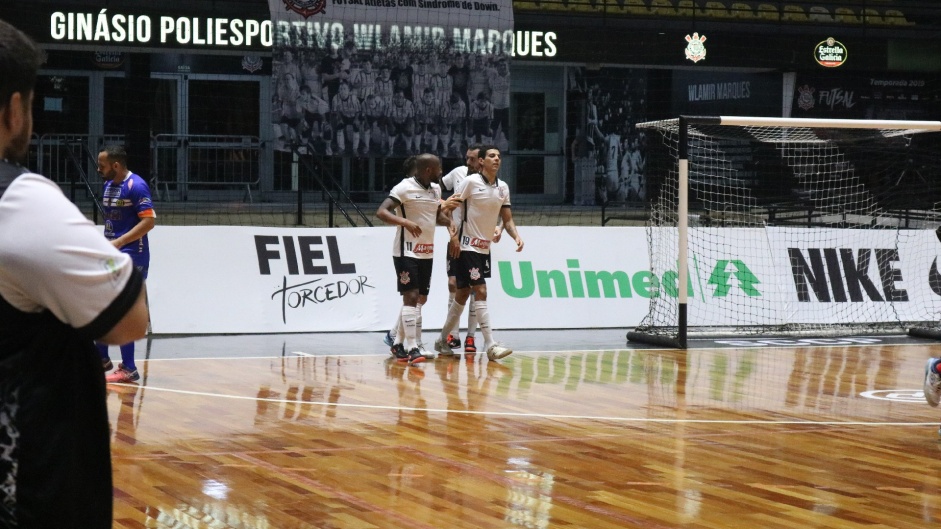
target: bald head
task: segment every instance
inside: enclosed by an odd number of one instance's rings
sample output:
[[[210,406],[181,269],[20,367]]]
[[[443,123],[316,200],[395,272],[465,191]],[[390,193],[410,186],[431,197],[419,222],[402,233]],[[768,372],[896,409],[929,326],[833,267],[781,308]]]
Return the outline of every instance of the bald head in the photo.
[[[428,153],[423,153],[416,157],[417,176],[426,185],[431,182],[438,182],[442,173],[441,162],[436,155]]]

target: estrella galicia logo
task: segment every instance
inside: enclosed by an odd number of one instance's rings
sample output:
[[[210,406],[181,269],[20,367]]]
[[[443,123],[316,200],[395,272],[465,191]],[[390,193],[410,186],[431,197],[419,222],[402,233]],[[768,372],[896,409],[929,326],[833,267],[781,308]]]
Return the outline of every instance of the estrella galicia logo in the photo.
[[[295,12],[306,18],[319,13],[325,13],[326,0],[283,0],[287,10]]]

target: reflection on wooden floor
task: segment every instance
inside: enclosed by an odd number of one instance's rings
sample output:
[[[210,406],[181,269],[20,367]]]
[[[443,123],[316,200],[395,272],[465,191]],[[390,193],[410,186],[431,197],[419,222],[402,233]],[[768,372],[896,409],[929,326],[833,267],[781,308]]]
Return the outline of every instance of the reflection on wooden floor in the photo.
[[[146,375],[140,386],[109,385],[115,483],[115,528],[272,529],[329,528],[661,528],[936,527],[941,521],[941,450],[936,429],[940,413],[924,404],[920,390],[924,359],[938,354],[937,346],[901,346],[667,351],[631,350],[516,354],[499,363],[439,359],[419,367],[404,367],[378,356],[332,356],[153,361],[140,364]]]

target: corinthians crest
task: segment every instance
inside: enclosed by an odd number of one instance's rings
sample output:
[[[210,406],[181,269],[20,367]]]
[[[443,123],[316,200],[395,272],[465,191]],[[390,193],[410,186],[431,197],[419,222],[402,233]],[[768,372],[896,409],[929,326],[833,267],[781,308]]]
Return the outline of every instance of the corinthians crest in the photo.
[[[688,43],[687,47],[685,49],[685,57],[695,63],[706,58],[706,50],[703,44],[706,40],[705,35],[701,36],[695,31],[692,36],[686,34],[685,38]]]
[[[253,73],[261,69],[263,65],[262,60],[260,57],[252,55],[247,55],[243,57],[241,64],[243,69],[249,72],[249,73]]]
[[[798,88],[798,93],[799,93],[797,101],[800,108],[804,110],[809,110],[814,107],[814,103],[813,93],[815,89],[806,84],[803,86]]]
[[[325,12],[326,0],[283,0],[287,10],[295,12],[303,16],[305,19],[316,14]]]

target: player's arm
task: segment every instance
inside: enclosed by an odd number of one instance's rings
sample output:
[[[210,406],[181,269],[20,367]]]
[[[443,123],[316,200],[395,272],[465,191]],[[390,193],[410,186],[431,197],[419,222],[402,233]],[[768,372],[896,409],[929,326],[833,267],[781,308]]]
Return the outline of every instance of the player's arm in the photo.
[[[455,193],[450,196],[446,200],[442,200],[439,209],[439,214],[442,213],[449,215],[452,212],[461,204],[462,200],[458,193]]]
[[[389,195],[381,204],[376,213],[377,218],[388,224],[401,226],[411,234],[416,237],[420,236],[422,232],[421,228],[414,222],[408,219],[399,216],[394,213],[394,209],[400,205],[400,202],[395,198]]]
[[[492,237],[492,242],[496,243],[500,241],[504,230],[503,221],[502,215],[498,220],[498,222],[494,230],[493,239]]]
[[[456,223],[452,222],[448,229],[449,233],[448,254],[450,257],[455,259],[460,256],[459,225]]]
[[[141,275],[134,267],[129,256],[118,251],[100,232],[62,193],[57,185],[39,176],[27,175],[21,177],[9,187],[0,206],[0,212],[7,220],[0,232],[0,258],[11,273],[0,282],[4,298],[20,311],[37,313],[47,309],[58,319],[92,339],[98,339],[111,344],[124,344],[142,337],[146,333],[149,315],[144,296],[144,283]],[[21,233],[32,233],[36,236],[22,238]]]
[[[509,205],[504,205],[501,209],[501,217],[505,231],[513,238],[517,245],[517,252],[521,251],[524,246],[524,241],[519,237],[514,220],[513,219],[511,209]]]
[[[446,226],[450,233],[452,229],[452,224],[450,214],[453,209],[454,208],[446,210],[444,206],[448,201],[441,201],[441,202],[436,213],[436,226]]]
[[[131,307],[119,321],[108,331],[97,340],[112,345],[122,345],[133,341],[145,335],[149,321],[149,310],[146,301],[146,287],[142,284],[138,295]]]
[[[152,230],[155,225],[155,217],[151,216],[140,217],[140,220],[133,228],[123,235],[111,241],[114,247],[120,249],[139,240],[150,231]]]

